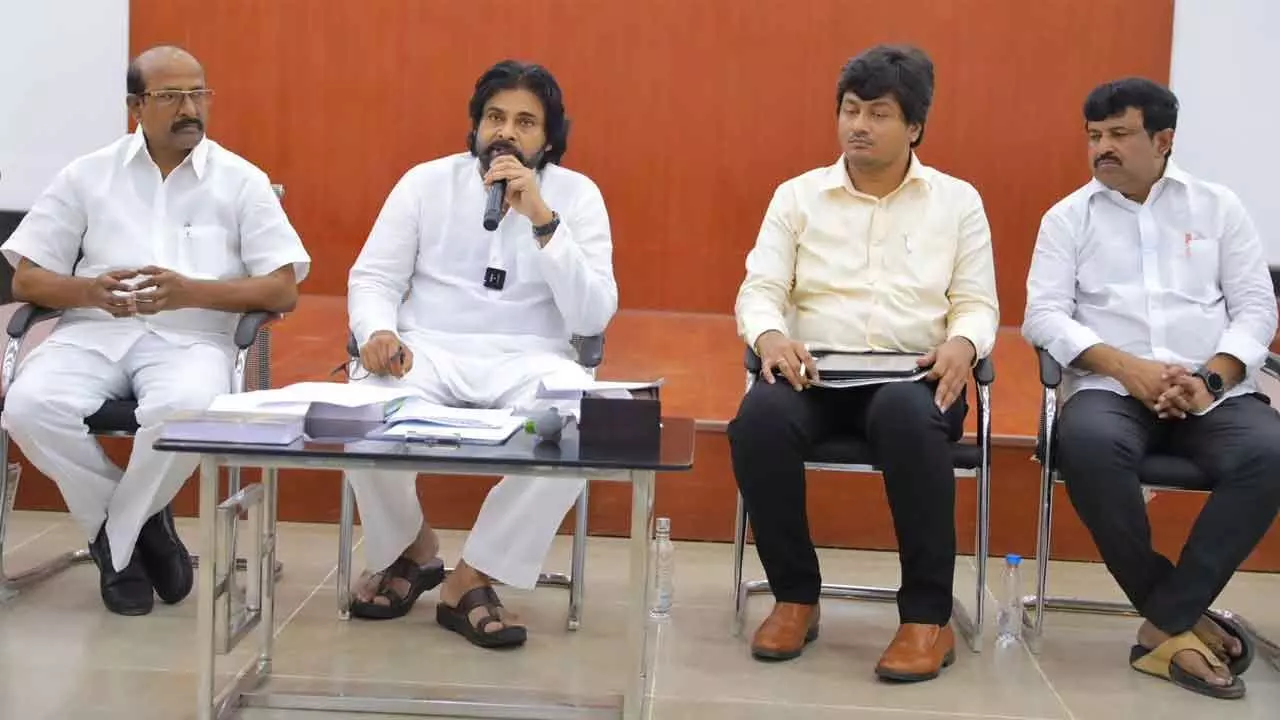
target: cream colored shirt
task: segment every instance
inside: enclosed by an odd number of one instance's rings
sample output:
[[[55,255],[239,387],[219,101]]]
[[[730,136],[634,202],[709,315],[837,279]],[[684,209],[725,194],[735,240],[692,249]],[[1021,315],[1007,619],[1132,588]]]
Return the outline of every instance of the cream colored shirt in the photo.
[[[736,300],[738,332],[751,347],[765,331],[778,330],[816,350],[926,352],[949,338],[962,337],[973,343],[979,359],[991,353],[998,325],[998,306],[989,226],[978,191],[969,184],[921,164],[913,155],[904,183],[888,195],[879,199],[853,189],[842,158],[833,165],[817,169],[783,183],[774,194],[755,245],[746,260],[747,273]]]

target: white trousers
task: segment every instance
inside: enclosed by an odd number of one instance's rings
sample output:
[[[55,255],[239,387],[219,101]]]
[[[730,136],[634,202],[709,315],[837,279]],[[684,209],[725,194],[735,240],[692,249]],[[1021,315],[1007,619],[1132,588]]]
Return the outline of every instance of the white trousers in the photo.
[[[505,584],[526,589],[534,587],[547,552],[564,517],[582,491],[584,482],[558,478],[507,476],[489,491],[461,555],[469,566]],[[394,386],[406,382],[425,392],[429,400],[442,405],[480,407],[509,407],[528,412],[555,405],[565,410],[576,403],[537,401],[536,392],[541,379],[553,374],[586,373],[573,359],[547,352],[499,353],[475,353],[408,335],[402,339],[414,353],[414,367],[402,380],[372,377],[360,381]],[[416,474],[409,471],[347,471],[360,512],[367,567],[376,571],[388,566],[412,543],[425,522],[416,490]]]
[[[207,408],[214,397],[230,391],[232,358],[227,350],[209,345],[177,346],[152,333],[143,336],[117,363],[94,351],[50,339],[36,348],[21,365],[6,396],[1,423],[33,466],[55,481],[71,513],[91,541],[105,523],[115,569],[122,570],[130,561],[140,529],[147,519],[167,507],[198,463],[197,455],[159,452],[152,449],[164,420],[176,411]],[[106,401],[133,396],[138,401],[136,416],[140,429],[135,438],[127,468],[122,471],[110,461],[95,438],[89,434],[84,421]]]

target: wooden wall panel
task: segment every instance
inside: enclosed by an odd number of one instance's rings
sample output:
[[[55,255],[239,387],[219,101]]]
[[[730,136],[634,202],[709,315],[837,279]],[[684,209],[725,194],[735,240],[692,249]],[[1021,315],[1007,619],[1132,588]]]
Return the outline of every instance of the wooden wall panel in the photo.
[[[1053,202],[1087,179],[1080,107],[1085,92],[1098,82],[1133,73],[1167,81],[1172,31],[1172,0],[967,0],[960,2],[855,3],[848,0],[543,0],[519,9],[498,0],[219,0],[132,0],[131,47],[136,51],[160,42],[182,43],[202,58],[218,95],[210,133],[288,186],[288,208],[316,260],[308,293],[343,294],[346,273],[392,183],[414,163],[462,149],[468,125],[465,106],[476,76],[492,62],[510,56],[544,62],[561,80],[575,124],[565,164],[591,175],[602,187],[613,219],[622,306],[698,312],[728,312],[771,189],[790,176],[835,160],[834,85],[845,59],[876,42],[912,41],[929,51],[937,64],[937,94],[921,155],[926,162],[972,181],[982,192],[993,224],[1004,324],[1021,323],[1026,272],[1039,217]]]

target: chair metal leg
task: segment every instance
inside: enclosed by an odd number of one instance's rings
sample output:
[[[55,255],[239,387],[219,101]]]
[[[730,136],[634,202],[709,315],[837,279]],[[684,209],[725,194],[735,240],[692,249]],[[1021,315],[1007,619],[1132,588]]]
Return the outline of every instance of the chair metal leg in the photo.
[[[19,466],[10,467],[8,461],[8,434],[0,430],[0,603],[15,599],[22,590],[54,576],[75,565],[91,561],[87,548],[63,553],[24,571],[11,575],[7,574],[4,564],[5,543],[19,483],[21,470]]]
[[[737,499],[733,555],[734,577],[734,615],[731,633],[735,636],[741,636],[744,630],[746,602],[749,591],[748,587],[743,583],[743,571],[744,561],[747,517],[743,497],[738,492]]]

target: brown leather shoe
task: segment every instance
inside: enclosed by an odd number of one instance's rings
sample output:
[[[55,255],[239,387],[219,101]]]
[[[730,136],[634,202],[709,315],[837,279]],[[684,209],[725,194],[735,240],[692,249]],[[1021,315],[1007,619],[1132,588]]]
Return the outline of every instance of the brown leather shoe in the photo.
[[[875,670],[877,676],[884,679],[902,682],[917,682],[936,678],[943,668],[950,666],[955,660],[955,643],[954,634],[950,626],[942,626],[919,624],[903,624],[882,656]]]
[[[751,646],[752,655],[757,659],[778,661],[791,659],[799,656],[807,644],[818,638],[820,610],[817,604],[812,605],[784,602],[776,602],[768,618],[763,622],[754,635]]]

